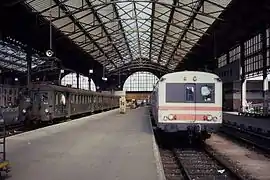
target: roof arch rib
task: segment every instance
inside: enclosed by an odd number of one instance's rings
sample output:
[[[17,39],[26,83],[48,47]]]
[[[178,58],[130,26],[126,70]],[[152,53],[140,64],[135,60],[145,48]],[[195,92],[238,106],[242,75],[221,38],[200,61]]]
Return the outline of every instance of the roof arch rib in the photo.
[[[67,36],[84,51],[90,54],[93,58],[104,66],[107,74],[120,70],[128,66],[136,68],[138,63],[140,67],[145,66],[154,67],[163,71],[164,67],[169,71],[173,71],[184,59],[194,46],[201,46],[198,43],[202,36],[209,35],[206,31],[216,20],[220,21],[219,16],[227,7],[232,0],[221,0],[218,5],[214,0],[135,0],[127,0],[27,0],[23,3],[32,10],[46,19],[52,18],[52,24]]]

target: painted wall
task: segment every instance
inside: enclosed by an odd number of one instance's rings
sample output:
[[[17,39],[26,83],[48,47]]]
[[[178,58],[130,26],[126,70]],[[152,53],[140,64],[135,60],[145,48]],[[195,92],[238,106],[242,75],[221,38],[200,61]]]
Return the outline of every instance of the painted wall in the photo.
[[[222,67],[216,69],[215,72],[222,80],[224,82],[230,82],[240,80],[240,62],[241,61],[237,60],[235,61],[234,61]]]
[[[239,81],[235,81],[237,82],[229,83],[225,83],[224,85],[223,94],[224,92],[223,99],[223,105],[225,109],[232,110],[240,110],[241,102],[241,82]],[[247,102],[260,103],[264,102],[263,101],[263,83],[261,80],[257,80],[255,81],[247,81],[247,93],[246,98],[247,96]],[[269,85],[270,87],[270,82]]]

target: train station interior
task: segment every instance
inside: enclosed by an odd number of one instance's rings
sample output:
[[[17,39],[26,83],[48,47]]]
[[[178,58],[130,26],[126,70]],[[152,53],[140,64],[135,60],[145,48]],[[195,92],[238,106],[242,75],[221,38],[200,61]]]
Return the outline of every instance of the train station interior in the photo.
[[[157,83],[163,81],[165,76],[172,73],[194,71],[210,73],[218,76],[222,83],[222,131],[230,131],[231,136],[240,136],[250,142],[270,157],[270,103],[269,99],[270,63],[270,1],[266,0],[248,1],[240,0],[61,0],[0,0],[0,125],[0,179],[4,171],[11,180],[97,179],[104,180],[139,180],[165,180],[173,179],[166,157],[171,156],[159,144],[154,126],[151,96]],[[231,170],[232,165],[224,165],[225,173],[240,174],[236,179],[249,179],[244,174],[261,179],[270,180],[270,160],[259,153],[244,148],[229,138],[215,133],[205,142],[215,154],[237,160],[237,166],[241,166],[241,173]],[[223,171],[211,172],[207,177],[220,177]],[[24,130],[30,121],[30,117],[36,129]],[[245,154],[259,154],[258,159],[249,158]],[[184,168],[185,160],[178,161]],[[53,103],[43,108],[47,101]]]

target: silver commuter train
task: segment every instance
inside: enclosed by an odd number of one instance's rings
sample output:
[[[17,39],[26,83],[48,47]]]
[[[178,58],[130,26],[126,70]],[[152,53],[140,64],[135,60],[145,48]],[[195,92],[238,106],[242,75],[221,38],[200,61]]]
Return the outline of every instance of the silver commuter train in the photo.
[[[167,132],[182,132],[186,134],[191,138],[198,135],[204,139],[210,138],[209,133],[218,130],[222,123],[222,80],[216,75],[211,73],[195,71],[183,71],[181,72],[170,73],[163,76],[157,83],[150,97],[151,104],[151,108],[155,124],[160,131]]]
[[[34,83],[29,87],[23,89],[20,93],[19,114],[20,112],[19,118],[24,121],[27,125],[32,124],[36,124],[42,122],[51,122],[56,119],[61,118],[68,118],[72,116],[77,115],[96,112],[97,111],[103,111],[108,110],[119,107],[119,96],[113,96],[115,95],[101,93],[79,89],[72,88],[63,86],[59,86],[46,83]]]

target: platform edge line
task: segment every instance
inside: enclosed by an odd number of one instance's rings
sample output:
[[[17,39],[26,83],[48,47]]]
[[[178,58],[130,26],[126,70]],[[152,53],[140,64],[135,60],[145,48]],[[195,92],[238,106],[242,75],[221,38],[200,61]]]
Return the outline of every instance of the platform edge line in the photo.
[[[148,119],[150,126],[152,134],[153,147],[153,151],[156,162],[157,171],[157,175],[159,180],[166,180],[166,179],[163,166],[161,160],[161,158],[159,150],[155,139],[154,132],[152,128],[153,127],[152,124],[149,112],[149,109],[148,112]]]

